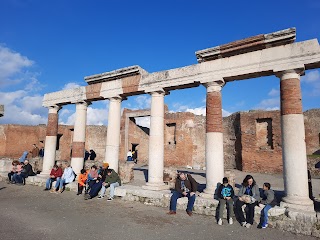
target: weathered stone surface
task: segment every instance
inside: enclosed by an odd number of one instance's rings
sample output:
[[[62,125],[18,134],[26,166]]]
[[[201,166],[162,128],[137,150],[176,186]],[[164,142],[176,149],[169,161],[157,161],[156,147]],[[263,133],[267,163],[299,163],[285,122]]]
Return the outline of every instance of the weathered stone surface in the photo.
[[[134,180],[134,173],[133,168],[135,164],[131,162],[127,162],[123,163],[120,163],[119,166],[119,176],[120,178],[122,183],[128,183]]]
[[[4,105],[0,105],[0,117],[4,116]]]

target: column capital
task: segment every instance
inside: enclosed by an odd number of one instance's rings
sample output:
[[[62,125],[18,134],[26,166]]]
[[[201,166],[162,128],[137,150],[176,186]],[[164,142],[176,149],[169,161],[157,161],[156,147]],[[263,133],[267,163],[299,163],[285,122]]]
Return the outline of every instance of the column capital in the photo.
[[[62,107],[57,105],[53,105],[48,107],[49,113],[56,113],[54,114],[58,113],[58,112]]]
[[[83,105],[88,106],[92,104],[91,101],[83,100],[81,101],[72,102],[73,104],[80,105],[80,104]]]
[[[127,99],[128,98],[122,97],[118,95],[119,96],[116,96],[108,98],[109,101],[116,101],[120,102]]]
[[[145,92],[151,95],[157,94],[158,95],[169,95],[170,93],[170,92],[163,89],[160,89],[156,90]]]
[[[300,79],[300,76],[303,76],[305,73],[305,69],[304,67],[300,67],[300,68],[291,69],[282,71],[274,72],[274,73],[280,80],[293,79]]]
[[[210,82],[204,83],[203,85],[207,88],[207,92],[220,92],[222,88],[225,84],[225,82],[222,78],[221,80]]]

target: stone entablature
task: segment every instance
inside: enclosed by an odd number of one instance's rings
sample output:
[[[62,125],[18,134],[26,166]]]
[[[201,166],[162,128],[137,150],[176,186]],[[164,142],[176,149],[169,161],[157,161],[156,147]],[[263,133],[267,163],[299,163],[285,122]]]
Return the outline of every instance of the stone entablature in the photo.
[[[263,49],[277,46],[292,43],[296,40],[296,28],[290,28],[276,32],[268,34],[262,34],[233,42],[215,47],[202,50],[195,52],[196,56],[199,63],[214,60],[220,58],[228,57],[241,54]]]
[[[0,105],[0,117],[4,116],[4,105]]]
[[[58,104],[62,105],[83,100],[88,100],[93,101],[99,99],[115,97],[124,95],[126,96],[157,91],[162,89],[171,90],[197,86],[205,83],[223,79],[226,83],[231,81],[273,75],[279,72],[298,68],[306,70],[320,67],[320,47],[317,39],[287,44],[289,40],[282,41],[278,40],[277,45],[281,43],[286,45],[272,46],[268,48],[242,54],[236,55],[226,58],[221,58],[210,61],[175,69],[168,70],[152,73],[148,73],[138,66],[131,67],[86,77],[87,82],[91,82],[89,86],[70,89],[44,95],[43,106],[47,107]],[[96,96],[91,99],[86,93],[90,85],[91,89],[93,84],[101,84],[100,91],[99,98]],[[293,33],[288,34],[290,41],[294,41]],[[278,32],[269,34],[281,35]],[[138,75],[130,76],[131,72]],[[281,38],[281,36],[273,39]],[[103,80],[107,82],[99,82]],[[100,83],[93,83],[96,81]]]

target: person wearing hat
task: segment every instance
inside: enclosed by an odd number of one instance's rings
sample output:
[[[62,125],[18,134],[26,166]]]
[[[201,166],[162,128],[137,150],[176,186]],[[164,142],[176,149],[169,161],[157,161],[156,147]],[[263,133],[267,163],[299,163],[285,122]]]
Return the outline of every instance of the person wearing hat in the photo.
[[[234,192],[233,187],[228,183],[228,179],[229,178],[225,177],[223,179],[223,184],[220,185],[217,192],[219,201],[219,214],[218,225],[222,225],[223,209],[226,204],[227,206],[227,210],[228,220],[229,224],[233,224],[233,220],[232,218],[234,215],[233,206],[233,202]]]
[[[102,185],[105,180],[107,176],[107,171],[109,167],[109,164],[107,163],[103,163],[101,169],[99,171],[98,177],[95,182],[91,187],[90,191],[86,197],[85,199],[87,200],[93,198],[98,195],[98,194],[102,187]]]
[[[106,200],[108,201],[112,201],[114,197],[114,194],[115,188],[121,186],[121,181],[119,175],[112,169],[107,169],[107,177],[106,177],[104,182],[102,183],[102,187],[100,195],[98,198],[98,199],[102,199],[103,198],[105,194],[106,188],[110,187],[110,194],[108,199]]]
[[[193,177],[189,174],[186,174],[182,172],[179,172],[176,181],[174,190],[170,200],[170,211],[167,213],[171,215],[176,214],[176,212],[177,200],[182,197],[186,197],[188,198],[188,202],[186,211],[189,216],[192,216],[192,211],[196,196],[197,187],[197,183]]]

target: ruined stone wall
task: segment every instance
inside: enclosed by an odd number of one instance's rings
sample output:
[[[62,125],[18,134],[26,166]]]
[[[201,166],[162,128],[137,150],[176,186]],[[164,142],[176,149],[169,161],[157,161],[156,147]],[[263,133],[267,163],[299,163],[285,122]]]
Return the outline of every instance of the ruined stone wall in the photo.
[[[320,155],[320,109],[314,109],[304,112],[305,130],[305,135],[307,150],[307,154],[309,155],[316,154]]]
[[[242,171],[272,173],[282,172],[282,161],[281,140],[281,136],[280,115],[279,111],[252,111],[245,113],[241,112],[240,115],[241,141],[242,165]]]

